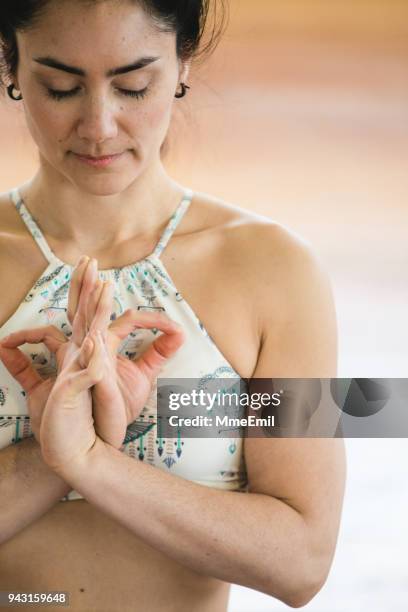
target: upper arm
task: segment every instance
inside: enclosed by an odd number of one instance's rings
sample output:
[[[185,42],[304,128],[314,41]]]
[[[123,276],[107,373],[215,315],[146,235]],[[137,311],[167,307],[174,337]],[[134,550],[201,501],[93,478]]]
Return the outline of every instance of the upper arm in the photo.
[[[276,237],[278,254],[273,252],[273,240],[263,249],[264,269],[258,302],[261,306],[258,311],[262,342],[253,378],[327,378],[336,376],[337,350],[337,335],[335,311],[330,283],[320,264],[308,246],[281,228],[271,228],[269,232],[271,238]],[[323,582],[326,578],[334,553],[339,528],[345,481],[345,458],[344,441],[340,439],[313,438],[245,438],[245,454],[250,492],[265,494],[282,500],[301,514],[307,526],[310,558],[316,561]]]
[[[267,227],[257,240],[258,258],[262,260],[257,267],[261,274],[257,287],[257,314],[261,345],[254,377],[300,377],[335,377],[337,368],[337,328],[335,308],[330,281],[326,272],[308,244],[286,230],[278,226]]]

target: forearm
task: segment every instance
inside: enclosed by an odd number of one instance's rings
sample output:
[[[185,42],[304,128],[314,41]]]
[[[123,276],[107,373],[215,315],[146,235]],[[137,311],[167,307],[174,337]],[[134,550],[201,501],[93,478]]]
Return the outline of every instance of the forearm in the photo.
[[[23,440],[0,451],[0,545],[12,537],[45,513],[70,491],[71,487],[46,465],[42,459],[40,447],[34,437]]]
[[[295,601],[299,593],[307,593],[305,572],[313,572],[312,561],[308,556],[307,527],[301,515],[282,501],[265,495],[226,492],[202,486],[164,472],[147,464],[136,461],[110,447],[99,443],[85,464],[65,474],[64,478],[91,503],[126,527],[148,544],[196,572],[265,592],[287,603]]]

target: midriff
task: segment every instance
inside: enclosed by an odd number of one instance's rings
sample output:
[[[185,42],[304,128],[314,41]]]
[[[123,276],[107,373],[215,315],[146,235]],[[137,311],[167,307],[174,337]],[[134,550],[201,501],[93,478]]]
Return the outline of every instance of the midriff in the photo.
[[[73,612],[194,612],[226,612],[230,585],[214,578],[201,575],[185,567],[144,543],[124,527],[114,521],[84,500],[76,500],[68,502],[59,502],[38,520],[0,546],[0,591],[42,592],[53,591],[65,591],[69,593],[69,610]],[[60,606],[46,606],[50,612],[65,609]],[[31,605],[20,609],[41,609],[37,606]]]

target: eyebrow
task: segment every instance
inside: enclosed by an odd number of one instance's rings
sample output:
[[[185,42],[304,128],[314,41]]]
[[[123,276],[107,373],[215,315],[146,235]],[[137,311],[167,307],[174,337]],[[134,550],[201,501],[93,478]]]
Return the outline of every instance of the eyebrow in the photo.
[[[141,69],[160,59],[160,57],[149,56],[143,57],[130,64],[109,70],[106,73],[106,77],[111,77]],[[34,61],[42,65],[80,76],[86,76],[86,72],[83,69],[67,65],[49,56],[45,56],[43,57],[37,57],[33,58]]]

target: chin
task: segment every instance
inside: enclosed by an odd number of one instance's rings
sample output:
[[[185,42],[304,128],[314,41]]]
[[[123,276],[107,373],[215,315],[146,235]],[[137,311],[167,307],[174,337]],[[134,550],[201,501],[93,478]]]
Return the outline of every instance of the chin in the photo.
[[[83,192],[97,196],[112,196],[121,193],[129,187],[143,172],[145,168],[145,162],[139,157],[130,161],[126,159],[119,161],[117,166],[111,166],[104,168],[95,168],[78,165],[64,164],[61,170],[71,183]]]
[[[84,172],[69,172],[69,179],[78,189],[90,195],[101,196],[112,196],[123,192],[136,180],[140,177],[143,171],[142,164],[134,164],[133,166],[112,172],[112,171],[101,170],[95,171],[91,169]]]
[[[80,190],[89,194],[89,195],[102,196],[109,196],[121,193],[135,180],[135,176],[116,174],[118,175],[106,176],[96,176],[87,178],[82,177],[76,181],[72,176],[71,180]]]

